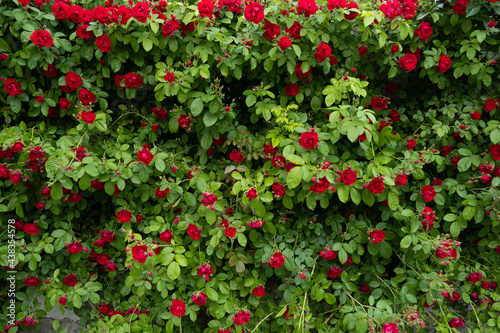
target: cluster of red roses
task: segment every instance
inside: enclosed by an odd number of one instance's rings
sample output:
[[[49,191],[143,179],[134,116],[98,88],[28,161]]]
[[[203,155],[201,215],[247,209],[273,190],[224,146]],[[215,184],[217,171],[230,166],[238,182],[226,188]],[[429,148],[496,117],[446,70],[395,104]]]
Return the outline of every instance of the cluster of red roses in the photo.
[[[384,14],[388,19],[393,20],[399,16],[404,16],[405,19],[408,20],[412,18],[416,15],[416,10],[418,6],[417,1],[407,0],[398,0],[396,1],[387,1],[381,4],[379,8]]]

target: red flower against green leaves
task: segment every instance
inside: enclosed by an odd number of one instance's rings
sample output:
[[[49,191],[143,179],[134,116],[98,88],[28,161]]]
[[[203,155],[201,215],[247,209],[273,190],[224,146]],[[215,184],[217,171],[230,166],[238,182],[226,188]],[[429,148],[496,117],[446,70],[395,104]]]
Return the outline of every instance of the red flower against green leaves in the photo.
[[[484,108],[486,112],[488,112],[493,111],[496,107],[496,102],[492,99],[490,98],[489,97],[483,105]]]
[[[443,73],[447,71],[451,66],[451,59],[447,56],[445,54],[441,54],[438,62],[436,66],[437,68],[437,73]]]
[[[184,302],[182,300],[174,299],[173,299],[171,304],[170,306],[170,310],[173,316],[180,317],[184,316],[185,310],[186,310],[186,306]]]
[[[292,38],[300,40],[301,38],[300,32],[303,27],[301,25],[298,21],[295,21],[288,29],[288,26],[285,30]]]
[[[399,328],[398,328],[396,323],[384,323],[384,325],[381,331],[381,332],[388,333],[397,333],[399,332]]]
[[[111,41],[109,38],[106,34],[104,34],[96,38],[95,43],[95,44],[99,50],[106,53],[111,51]]]
[[[328,10],[332,11],[335,9],[342,8],[346,7],[347,3],[346,0],[328,0],[328,4],[327,6]]]
[[[210,0],[201,0],[198,4],[197,6],[200,13],[200,17],[202,18],[207,17],[208,19],[212,19],[213,15],[214,7],[214,2],[213,2]]]
[[[280,34],[280,28],[279,24],[274,24],[272,23],[268,20],[266,20],[264,26],[265,31],[264,33],[264,37],[267,39],[272,40]]]
[[[357,176],[358,176],[356,171],[352,169],[349,168],[347,169],[341,173],[340,178],[340,179],[345,185],[349,186],[353,184],[357,180]]]
[[[500,161],[500,144],[492,144],[489,149],[491,156],[494,160],[499,161]]]
[[[331,54],[331,50],[332,50],[330,46],[322,42],[322,43],[319,44],[314,55],[318,62],[322,62],[329,58]]]
[[[406,146],[407,150],[413,150],[417,143],[416,142],[414,139],[410,139],[406,141]]]
[[[84,88],[81,88],[78,96],[79,100],[83,105],[87,105],[95,103],[96,97],[91,91]]]
[[[331,278],[335,278],[339,276],[340,276],[343,271],[340,267],[333,267],[329,269],[328,269],[327,273],[327,277]]]
[[[213,273],[213,270],[211,266],[208,264],[203,264],[197,268],[197,275],[200,276],[204,276],[206,281],[209,281],[209,275],[210,277]]]
[[[370,103],[373,108],[377,110],[381,110],[388,109],[387,100],[383,98],[379,97],[374,97],[376,98],[371,98]]]
[[[302,72],[302,63],[298,64],[297,64],[295,68],[295,73],[296,77],[301,78],[306,78],[311,75],[312,71],[312,67],[309,67],[309,69],[306,73]]]
[[[66,276],[63,281],[64,284],[69,287],[73,287],[77,285],[78,284],[77,277],[75,274],[70,274]]]
[[[200,239],[201,236],[200,229],[193,224],[191,222],[188,226],[187,230],[187,234],[194,240],[196,240]]]
[[[399,66],[405,70],[405,71],[409,72],[414,70],[416,66],[418,61],[417,57],[413,54],[411,53],[407,53],[409,54],[405,54],[405,56],[399,59]]]
[[[145,2],[138,2],[135,6],[131,8],[130,12],[132,16],[140,22],[142,23],[146,23],[148,18],[150,17],[150,10],[149,5]]]
[[[21,84],[16,81],[16,80],[11,78],[7,78],[4,83],[4,91],[12,96],[16,96],[22,94],[23,90],[22,92]]]
[[[453,11],[455,14],[462,15],[466,14],[468,3],[469,5],[469,0],[457,0],[453,6]]]
[[[229,156],[230,160],[231,160],[237,163],[241,163],[244,159],[244,155],[240,152],[236,150],[233,150],[230,154]]]
[[[145,165],[149,165],[153,159],[154,157],[154,155],[150,152],[149,148],[144,146],[142,150],[136,153],[140,162],[144,163]]]
[[[131,88],[135,88],[140,87],[143,83],[143,79],[142,79],[140,74],[134,73],[127,73],[123,79],[123,81],[126,87]]]
[[[298,140],[299,144],[304,148],[310,150],[314,149],[314,148],[318,147],[318,140],[319,142],[318,134],[317,132],[313,132],[309,131],[310,132],[305,132],[301,134],[301,136]]]
[[[123,209],[119,211],[118,211],[116,215],[117,218],[119,222],[124,223],[130,222],[132,215],[130,211]]]
[[[178,120],[178,123],[180,127],[184,129],[188,129],[190,126],[192,121],[189,117],[185,115],[181,115]]]
[[[237,325],[243,325],[249,322],[251,318],[250,311],[245,311],[241,310],[235,314],[232,319],[235,323]]]
[[[234,227],[227,227],[224,231],[224,235],[228,238],[234,239],[235,235],[236,237],[237,229]]]
[[[269,266],[275,268],[281,268],[283,265],[285,261],[285,259],[281,252],[277,252],[272,255],[272,256],[268,261]]]
[[[148,249],[146,245],[137,245],[132,247],[132,255],[133,259],[142,264],[143,263],[145,263],[147,259],[147,253]]]
[[[370,244],[371,243],[379,243],[383,241],[386,235],[385,232],[379,229],[376,229],[369,233]]]
[[[30,38],[33,42],[36,45],[40,48],[43,46],[47,47],[51,47],[53,44],[53,39],[49,31],[43,30],[37,29],[39,30],[35,30],[31,35]]]
[[[465,326],[465,325],[462,318],[452,318],[448,323],[450,327],[455,328],[462,327],[460,326]]]
[[[302,14],[307,18],[313,15],[317,12],[318,8],[314,0],[299,0],[297,6],[297,12],[300,16]]]
[[[93,124],[94,120],[95,122],[96,117],[95,113],[88,111],[82,111],[79,116],[81,120],[85,121],[88,124]]]
[[[286,193],[285,188],[280,184],[276,181],[275,182],[271,187],[275,197],[277,197],[284,196]]]
[[[395,186],[404,186],[407,182],[407,177],[406,173],[403,172],[402,174],[398,174],[395,178]]]
[[[169,20],[165,22],[162,27],[162,34],[164,37],[168,37],[172,35],[175,31],[179,30],[180,23],[178,22],[180,21],[173,20]]]
[[[23,281],[26,286],[37,286],[41,283],[39,277],[29,276],[31,277],[24,278]]]
[[[290,96],[295,96],[300,93],[299,87],[297,84],[291,83],[289,85],[288,83],[285,89],[286,94]]]
[[[201,292],[197,292],[192,294],[192,301],[196,304],[200,306],[203,306],[207,301],[207,294]]]
[[[372,179],[368,185],[368,190],[374,194],[379,194],[383,192],[385,188],[385,186],[383,180],[379,177]]]
[[[244,18],[248,21],[252,22],[256,24],[260,23],[264,18],[264,11],[262,7],[259,3],[255,2],[252,2],[246,6],[245,9],[244,14]]]
[[[310,191],[317,193],[322,193],[328,189],[330,185],[330,182],[325,178],[327,177],[322,177],[322,178],[318,180],[311,186],[310,187]]]
[[[282,36],[279,41],[278,45],[281,50],[284,50],[288,48],[292,45],[292,43],[289,37],[286,36]]]
[[[425,42],[429,39],[433,32],[433,29],[429,22],[421,22],[419,27],[415,30],[415,35],[419,36],[419,37],[423,42],[425,45]]]
[[[344,14],[345,19],[348,20],[354,20],[359,14],[359,12],[352,10],[350,10],[348,14]],[[352,1],[353,2],[349,2],[345,7],[347,9],[359,9],[359,7],[356,2]]]
[[[252,294],[257,297],[259,298],[265,296],[267,293],[264,288],[263,286],[258,286],[252,290]]]
[[[245,195],[250,199],[254,199],[258,197],[258,194],[255,188],[253,188],[249,189],[249,190],[245,192]]]
[[[423,198],[424,201],[428,202],[433,200],[436,195],[436,192],[433,186],[428,185],[424,185],[421,190],[421,194]]]

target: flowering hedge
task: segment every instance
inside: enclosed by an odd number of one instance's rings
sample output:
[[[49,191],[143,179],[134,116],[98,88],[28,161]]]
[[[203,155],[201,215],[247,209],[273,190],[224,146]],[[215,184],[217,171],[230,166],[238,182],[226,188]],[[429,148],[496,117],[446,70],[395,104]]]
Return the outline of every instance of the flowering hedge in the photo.
[[[16,319],[0,315],[8,333],[38,324],[52,307],[73,309],[91,332],[392,332],[407,330],[449,332],[463,326],[474,332],[498,332],[500,325],[499,271],[500,259],[500,123],[498,2],[482,0],[431,1],[427,0],[361,1],[327,0],[272,1],[210,0],[188,3],[147,1],[13,0],[0,3],[0,106],[5,122],[0,133],[0,190],[2,279],[17,269]],[[47,296],[41,309],[35,295]],[[9,224],[17,229],[14,237],[6,231]],[[3,289],[2,307],[10,301]],[[15,255],[7,246],[15,238]]]

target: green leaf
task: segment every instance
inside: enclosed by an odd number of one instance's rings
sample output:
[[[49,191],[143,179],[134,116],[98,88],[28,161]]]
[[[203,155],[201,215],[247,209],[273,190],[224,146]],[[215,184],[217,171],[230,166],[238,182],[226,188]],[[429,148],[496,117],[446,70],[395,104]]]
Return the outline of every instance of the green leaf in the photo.
[[[79,308],[82,306],[82,299],[80,295],[75,293],[73,296],[73,303],[74,307]]]
[[[306,204],[309,209],[313,211],[316,207],[317,201],[316,203],[316,199],[312,196],[308,196],[306,199]]]
[[[337,194],[341,202],[345,203],[348,201],[349,197],[349,188],[346,186],[342,184],[339,184],[337,188]]]
[[[62,199],[63,195],[63,191],[62,186],[59,182],[57,182],[53,184],[51,188],[51,198],[55,200],[59,200]]]
[[[361,201],[361,195],[357,189],[351,186],[350,191],[350,196],[352,201],[357,205],[359,205]]]
[[[472,163],[472,161],[471,157],[463,157],[465,158],[461,158],[458,163],[457,166],[459,172],[463,172],[469,169]]]
[[[388,194],[388,204],[390,209],[395,210],[398,208],[399,204],[399,195],[394,192],[390,191]]]
[[[411,235],[407,235],[401,240],[400,247],[404,249],[405,249],[409,247],[411,245],[412,241]]]
[[[201,98],[196,98],[191,104],[190,106],[191,114],[196,117],[197,116],[203,111],[204,106],[203,102]]]
[[[206,289],[206,293],[209,299],[216,302],[218,301],[218,294],[214,289],[207,287]]]
[[[247,239],[245,235],[242,232],[238,232],[237,235],[237,239],[239,243],[242,247],[245,247],[247,243]]]
[[[493,130],[490,134],[490,138],[492,142],[492,143],[497,144],[500,142],[500,129],[496,128],[498,129]]]
[[[182,254],[176,254],[175,257],[175,259],[179,265],[184,267],[188,265],[187,258]]]
[[[363,333],[368,332],[368,323],[364,320],[359,318],[356,324],[356,333]]]
[[[181,270],[179,265],[177,262],[173,261],[174,262],[171,262],[167,270],[167,274],[170,279],[174,280],[178,278],[180,274]]]
[[[166,167],[165,163],[162,159],[156,158],[155,161],[155,166],[158,171],[162,172],[164,171]]]
[[[290,154],[286,156],[286,159],[293,163],[298,165],[302,165],[304,164],[304,160],[299,156],[294,154]]]
[[[459,222],[453,222],[450,227],[450,233],[453,238],[456,238],[459,234],[461,229],[458,223]]]
[[[375,202],[375,198],[373,194],[368,189],[364,189],[362,195],[362,199],[364,203],[371,207],[374,203]]]
[[[298,186],[300,183],[302,179],[302,169],[299,167],[294,167],[293,169],[288,172],[287,179],[287,185],[289,189],[292,189]]]
[[[325,299],[328,304],[330,304],[330,305],[335,303],[336,301],[336,299],[334,295],[329,293],[326,293],[324,296]]]
[[[213,125],[217,122],[218,118],[216,114],[213,114],[209,112],[206,112],[204,116],[203,121],[205,125],[205,126],[209,127]]]

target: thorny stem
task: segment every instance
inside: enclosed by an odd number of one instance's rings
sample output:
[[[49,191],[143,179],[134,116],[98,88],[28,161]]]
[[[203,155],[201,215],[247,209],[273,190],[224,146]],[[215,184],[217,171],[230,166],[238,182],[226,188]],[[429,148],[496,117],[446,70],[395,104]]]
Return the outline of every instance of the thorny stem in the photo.
[[[251,333],[255,332],[257,329],[262,323],[263,322],[270,316],[275,312],[272,312],[270,313],[260,321],[257,325],[252,331]]]

